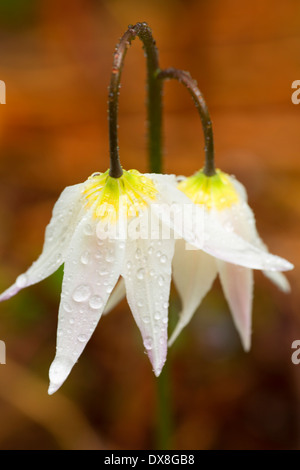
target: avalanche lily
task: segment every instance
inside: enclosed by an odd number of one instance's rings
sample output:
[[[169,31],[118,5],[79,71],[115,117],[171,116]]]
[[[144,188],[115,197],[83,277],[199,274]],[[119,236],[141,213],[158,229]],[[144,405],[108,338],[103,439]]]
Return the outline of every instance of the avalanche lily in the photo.
[[[108,173],[94,173],[86,182],[65,188],[54,207],[52,218],[46,229],[43,251],[37,261],[23,274],[18,277],[15,283],[0,296],[0,301],[5,300],[16,294],[22,289],[38,282],[49,276],[64,263],[64,273],[58,322],[56,355],[49,372],[50,381],[49,394],[54,393],[65,380],[84,349],[105,309],[111,309],[122,296],[124,288],[129,306],[143,339],[143,343],[153,367],[155,375],[159,375],[166,359],[167,346],[168,307],[171,277],[171,265],[174,252],[175,238],[179,238],[215,257],[255,268],[264,268],[263,263],[275,263],[277,259],[270,255],[262,259],[260,250],[225,230],[214,220],[207,220],[202,230],[194,222],[203,213],[188,197],[176,188],[176,178],[172,175],[140,174],[137,170],[124,171],[120,178],[112,178]],[[160,230],[150,232],[148,227],[144,236],[133,236],[142,231],[150,215],[151,224]],[[173,215],[188,207],[187,217],[179,218]],[[193,256],[199,255],[192,250]],[[170,212],[171,207],[177,209]],[[117,283],[121,275],[121,283]]]
[[[190,320],[204,297],[210,289],[218,273],[219,275],[223,290],[231,311],[235,325],[240,335],[243,346],[246,351],[250,350],[251,338],[251,326],[253,287],[253,265],[249,264],[240,265],[238,254],[230,263],[201,251],[186,251],[180,239],[177,243],[173,260],[173,271],[174,281],[182,300],[182,310],[176,327],[169,341],[170,346]],[[263,273],[283,291],[287,292],[291,289],[285,276],[279,272],[292,269],[293,265],[284,259],[277,257],[270,257],[268,250],[257,233],[254,215],[247,202],[246,188],[234,178],[218,170],[213,176],[207,176],[203,171],[183,180],[178,184],[178,188],[196,204],[204,208],[208,221],[216,220],[233,236],[237,234],[260,250],[261,261]]]

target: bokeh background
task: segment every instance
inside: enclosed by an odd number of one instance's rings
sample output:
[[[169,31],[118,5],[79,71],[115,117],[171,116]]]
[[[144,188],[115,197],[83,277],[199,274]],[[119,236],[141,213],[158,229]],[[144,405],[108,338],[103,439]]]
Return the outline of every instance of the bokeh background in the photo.
[[[243,351],[218,281],[170,352],[167,371],[168,401],[172,409],[169,446],[175,449],[300,449],[300,367],[291,363],[291,342],[300,338],[299,218],[300,136],[300,107],[291,103],[291,83],[300,77],[300,4],[298,0],[150,0],[0,0],[0,77],[7,85],[7,104],[0,106],[0,287],[3,291],[40,253],[46,226],[54,203],[65,186],[84,181],[92,172],[106,170],[108,165],[107,95],[114,47],[129,23],[148,21],[159,46],[161,67],[172,66],[190,71],[204,93],[213,119],[217,166],[234,175],[247,187],[250,204],[255,211],[258,229],[271,251],[292,261],[296,268],[288,274],[292,289],[291,295],[282,294],[258,272],[255,276],[255,292],[253,308],[253,344],[250,354]],[[61,390],[51,397],[47,395],[48,369],[54,355],[58,307],[62,274],[61,269],[50,278],[0,305],[0,339],[7,343],[7,365],[0,365],[0,449],[157,449],[157,383],[143,349],[141,338],[125,301],[101,321],[81,358]],[[203,140],[199,117],[186,90],[174,82],[165,85],[164,104],[164,171],[190,175],[203,164]],[[120,98],[120,152],[124,167],[147,171],[145,112],[145,65],[141,45],[137,39],[127,54]],[[171,309],[173,323],[181,305],[173,287]]]

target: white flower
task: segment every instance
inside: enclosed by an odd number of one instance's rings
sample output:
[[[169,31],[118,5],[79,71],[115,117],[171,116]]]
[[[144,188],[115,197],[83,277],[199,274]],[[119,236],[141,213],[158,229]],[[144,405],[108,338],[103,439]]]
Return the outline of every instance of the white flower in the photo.
[[[189,198],[176,188],[176,178],[171,175],[141,174],[134,170],[124,171],[120,178],[111,178],[108,172],[94,174],[85,182],[65,189],[54,206],[52,218],[46,229],[43,251],[38,259],[25,273],[18,277],[15,283],[0,296],[0,301],[10,298],[22,289],[38,282],[49,276],[64,262],[64,274],[59,312],[56,355],[49,372],[50,381],[49,394],[53,393],[62,385],[87,344],[105,308],[109,311],[122,296],[125,290],[129,306],[143,337],[143,343],[153,367],[155,375],[159,375],[166,359],[167,346],[168,307],[171,277],[171,265],[174,252],[175,237],[183,239],[195,247],[221,259],[260,269],[264,268],[266,263],[275,263],[278,259],[271,255],[261,256],[261,250],[247,243],[237,236],[227,231],[215,220],[208,219],[200,230],[202,212]],[[186,207],[187,217],[176,217]],[[146,226],[150,217],[152,227]],[[120,276],[124,283],[117,283]],[[193,256],[199,255],[193,250]]]
[[[219,274],[222,287],[232,313],[233,319],[242,341],[245,350],[249,350],[251,342],[251,328],[253,285],[253,272],[251,268],[256,268],[251,263],[240,266],[238,256],[233,264],[209,255],[202,251],[185,251],[182,241],[177,241],[175,252],[173,260],[173,271],[174,281],[182,301],[182,310],[178,322],[168,344],[171,345],[184,327],[190,320],[204,297],[210,289],[218,273]],[[234,178],[219,171],[213,176],[208,177],[200,171],[193,176],[179,183],[178,187],[195,203],[205,208],[207,218],[217,220],[230,233],[238,235],[261,250],[261,258],[264,274],[282,290],[287,292],[291,289],[284,275],[279,272],[292,269],[293,265],[281,258],[277,257],[270,258],[267,248],[262,241],[257,233],[254,215],[247,203],[247,195],[244,187]]]

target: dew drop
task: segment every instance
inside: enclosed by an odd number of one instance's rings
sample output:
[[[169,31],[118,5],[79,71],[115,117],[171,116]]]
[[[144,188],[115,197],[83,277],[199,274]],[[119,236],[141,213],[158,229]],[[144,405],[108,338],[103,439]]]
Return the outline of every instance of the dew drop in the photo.
[[[137,306],[140,308],[142,308],[144,304],[142,303],[144,302],[139,301],[138,303],[137,301]]]
[[[90,235],[88,236],[92,235],[93,231],[92,226],[89,224],[88,224],[84,227],[84,231],[85,235]]]
[[[150,337],[146,337],[144,340],[144,346],[146,349],[147,350],[151,350],[153,346],[153,339]]]
[[[162,255],[160,258],[160,262],[164,264],[166,263],[168,258],[167,257],[166,255]]]
[[[162,254],[161,251],[157,251],[156,255],[159,259],[160,258]]]
[[[72,312],[72,308],[70,304],[68,302],[64,302],[63,305],[64,310],[69,313]]]
[[[145,271],[144,268],[140,268],[137,272],[137,279],[141,280],[145,279],[144,278]]]
[[[158,310],[156,313],[155,311],[154,318],[156,320],[160,320],[161,316],[160,312]]]
[[[142,317],[142,321],[146,324],[150,323],[150,317],[149,315],[145,315]]]
[[[137,247],[135,254],[135,258],[138,259],[141,257],[141,250],[138,248]]]
[[[26,286],[27,284],[27,275],[23,274],[17,277],[19,278],[16,279],[16,283],[19,288],[22,288]]]
[[[61,263],[63,258],[61,253],[59,253],[58,255],[57,253],[56,259],[56,263],[59,263],[57,264]]]
[[[152,278],[155,274],[155,271],[156,270],[152,269],[149,271],[149,274]]]
[[[154,247],[150,246],[147,251],[150,256],[153,252],[153,248]]]
[[[106,291],[109,295],[113,290],[113,286],[108,286],[106,290]]]
[[[52,384],[56,385],[60,385],[65,379],[73,366],[73,362],[69,359],[65,357],[61,356],[63,357],[57,357],[52,364],[49,371],[49,377]]]
[[[73,294],[73,300],[77,302],[81,302],[85,301],[89,298],[91,294],[91,290],[90,286],[86,285],[79,285],[75,290]]]
[[[131,269],[132,265],[131,261],[128,261],[127,264],[127,269]]]
[[[86,342],[88,338],[87,337],[86,335],[82,334],[77,337],[78,341],[82,343]]]
[[[108,275],[109,273],[109,271],[105,268],[103,268],[99,270],[100,277],[101,276]]]
[[[94,295],[96,296],[92,296],[89,301],[89,306],[93,309],[98,309],[102,307],[103,306],[103,302],[102,297]]]
[[[80,259],[82,263],[82,264],[87,265],[89,263],[90,259],[90,254],[88,250],[87,250],[83,252]]]
[[[109,250],[109,251],[106,256],[105,258],[108,263],[109,263],[113,262],[115,258],[114,255],[113,250]]]
[[[70,324],[73,325],[75,321],[74,318],[70,318],[69,321]]]
[[[158,284],[161,288],[164,284],[164,280],[163,276],[159,276],[158,279]]]

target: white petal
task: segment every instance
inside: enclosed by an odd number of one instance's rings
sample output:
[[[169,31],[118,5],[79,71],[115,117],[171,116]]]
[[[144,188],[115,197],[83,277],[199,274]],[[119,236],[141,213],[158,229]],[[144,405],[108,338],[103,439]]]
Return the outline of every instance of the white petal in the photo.
[[[192,201],[166,179],[158,178],[156,174],[156,184],[161,196],[159,203],[151,205],[151,209],[156,216],[160,218],[163,224],[170,226],[176,235],[175,236],[182,238],[197,249],[201,249],[209,254],[225,261],[254,269],[262,269],[276,271],[285,271],[293,268],[293,265],[280,257],[269,254],[240,237],[231,230],[222,224],[216,211],[209,211],[200,206],[193,205]],[[173,206],[174,211],[170,211],[170,206]]]
[[[120,279],[109,298],[104,310],[103,315],[105,315],[115,308],[116,305],[125,297],[126,293],[125,283],[123,278],[121,277]]]
[[[200,304],[202,300],[210,289],[217,275],[217,268],[215,260],[213,257],[200,250],[194,251],[186,250],[185,241],[177,240],[175,247],[175,252],[173,260],[173,278],[182,302],[182,310],[180,314],[179,320],[173,332],[169,341],[169,346],[171,346],[182,330],[187,324]]]
[[[262,240],[259,235],[256,227],[256,223],[254,214],[252,210],[247,203],[247,194],[244,186],[233,177],[230,177],[231,182],[233,183],[241,199],[241,202],[236,209],[238,213],[235,214],[235,219],[238,218],[239,228],[240,231],[243,230],[243,233],[237,232],[237,227],[235,227],[235,231],[240,235],[247,239],[250,243],[254,245],[263,251],[269,253],[268,247],[266,245]],[[290,286],[288,281],[284,275],[272,271],[264,270],[264,274],[282,290],[285,292],[290,292]],[[289,269],[293,269],[293,265],[289,263],[290,267]]]
[[[100,318],[109,297],[120,275],[124,257],[124,244],[114,240],[99,240],[96,235],[96,223],[90,211],[80,222],[72,238],[65,262],[65,268],[59,313],[56,356],[50,368],[49,375],[50,379],[49,394],[54,393],[62,384],[69,374],[73,366],[78,359],[91,336]]]
[[[263,274],[281,290],[286,293],[290,293],[291,289],[289,282],[286,277],[281,272],[263,271]]]
[[[141,332],[145,348],[153,367],[155,375],[159,375],[166,360],[167,348],[168,309],[171,277],[171,265],[174,249],[174,240],[148,240],[139,239],[135,240],[128,240],[126,248],[126,258],[123,271],[123,276],[125,280],[127,300],[135,320]]]
[[[235,325],[239,333],[245,350],[249,351],[251,344],[252,306],[253,292],[253,271],[250,269],[228,263],[219,260],[217,261],[220,278],[224,293],[231,311]]]
[[[16,294],[22,289],[36,283],[41,281],[55,272],[64,261],[66,252],[78,218],[78,215],[82,207],[80,203],[82,184],[78,184],[64,189],[54,207],[52,217],[45,231],[45,239],[42,253],[40,256],[24,274],[21,274],[13,285],[0,295],[0,301],[6,300]]]
[[[230,227],[223,226],[217,219],[214,211],[209,212],[205,210],[205,217],[204,224],[205,230],[203,250],[224,261],[253,269],[257,269],[275,271],[284,271],[292,269],[293,265],[286,260],[277,256],[271,254],[248,242],[234,233]]]

